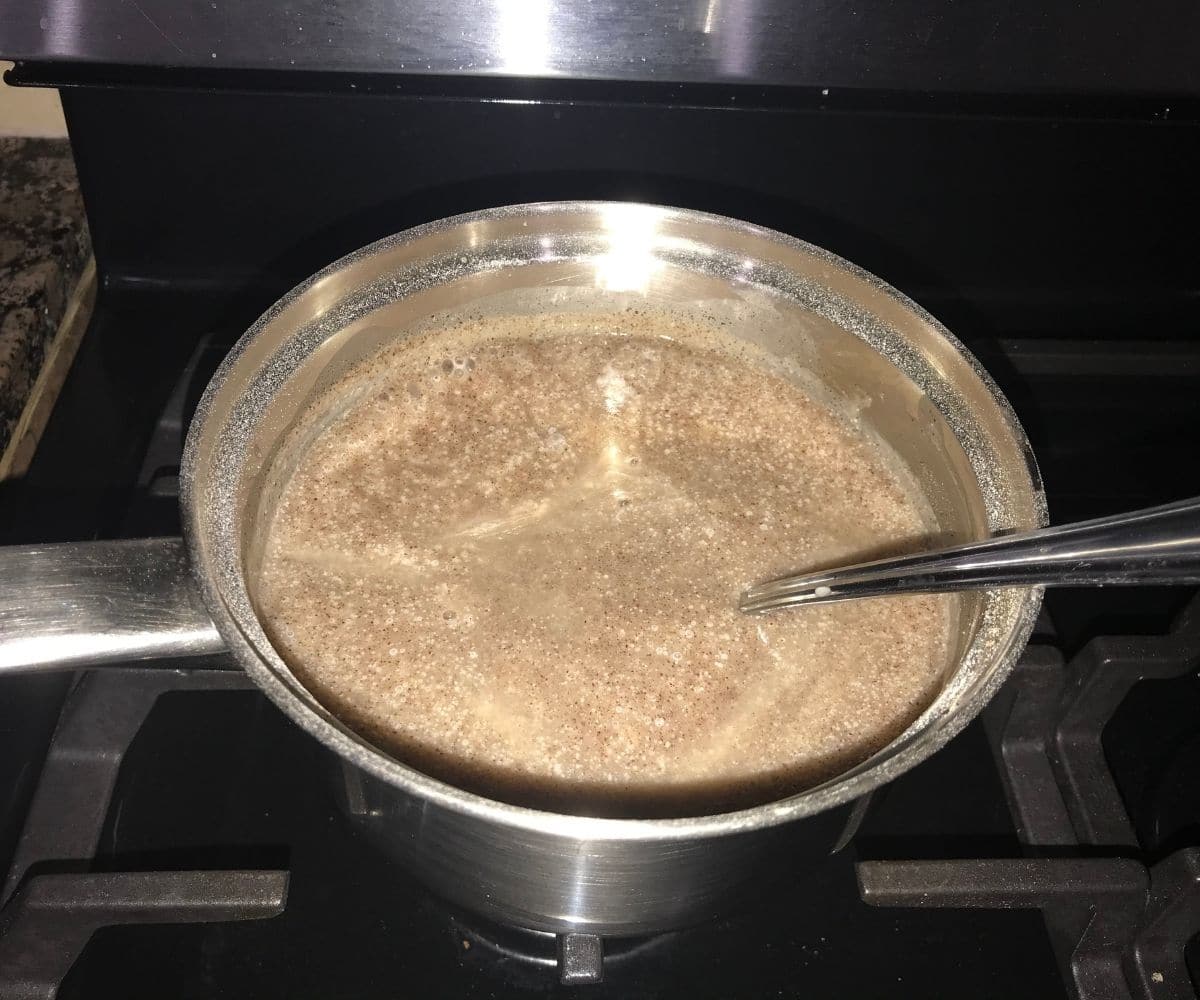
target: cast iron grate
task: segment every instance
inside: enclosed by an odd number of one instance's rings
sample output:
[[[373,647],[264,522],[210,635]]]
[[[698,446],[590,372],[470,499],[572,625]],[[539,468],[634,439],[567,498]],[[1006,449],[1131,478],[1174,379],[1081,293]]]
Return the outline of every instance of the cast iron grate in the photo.
[[[984,712],[984,722],[1026,858],[863,862],[857,866],[861,896],[870,905],[911,907],[1040,908],[1065,984],[1077,1000],[1131,1000],[1135,998],[1190,998],[1196,994],[1184,953],[1200,929],[1200,846],[1181,846],[1168,854],[1143,849],[1106,758],[1102,740],[1104,728],[1137,683],[1192,675],[1200,661],[1200,597],[1195,597],[1165,636],[1096,638],[1067,663],[1054,647],[1031,645],[1001,693]]]
[[[81,674],[63,709],[0,899],[0,996],[8,1000],[51,1000],[90,938],[101,927],[129,924],[192,923],[262,919],[280,914],[285,908],[289,874],[279,870],[128,871],[90,872],[123,757],[157,699],[167,691],[240,689],[253,686],[240,672],[214,669],[175,670],[157,666],[104,669]]]

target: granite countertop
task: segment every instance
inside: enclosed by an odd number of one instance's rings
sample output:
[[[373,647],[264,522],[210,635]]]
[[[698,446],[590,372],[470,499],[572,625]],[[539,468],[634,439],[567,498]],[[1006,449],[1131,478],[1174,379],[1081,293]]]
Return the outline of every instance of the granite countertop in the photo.
[[[84,210],[69,142],[64,139],[0,138],[0,455],[4,452],[24,408],[90,250]]]

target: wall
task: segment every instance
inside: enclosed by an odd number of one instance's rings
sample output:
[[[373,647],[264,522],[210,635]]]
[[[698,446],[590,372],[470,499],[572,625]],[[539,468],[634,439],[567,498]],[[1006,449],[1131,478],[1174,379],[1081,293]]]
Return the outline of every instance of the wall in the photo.
[[[66,135],[66,128],[57,91],[40,88],[14,88],[0,82],[0,136],[22,135],[27,136],[61,137]],[[0,62],[0,74],[10,68],[12,63]]]

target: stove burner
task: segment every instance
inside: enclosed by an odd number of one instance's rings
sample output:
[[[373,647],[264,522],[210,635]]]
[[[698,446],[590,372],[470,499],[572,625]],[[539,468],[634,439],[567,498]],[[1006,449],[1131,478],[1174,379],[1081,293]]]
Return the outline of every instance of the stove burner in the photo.
[[[669,933],[633,938],[611,938],[602,940],[595,935],[580,933],[559,934],[502,924],[461,910],[452,910],[446,914],[449,932],[462,952],[462,960],[511,984],[526,987],[544,987],[555,972],[564,985],[602,982],[604,969],[617,968],[626,961],[665,950],[676,935]]]

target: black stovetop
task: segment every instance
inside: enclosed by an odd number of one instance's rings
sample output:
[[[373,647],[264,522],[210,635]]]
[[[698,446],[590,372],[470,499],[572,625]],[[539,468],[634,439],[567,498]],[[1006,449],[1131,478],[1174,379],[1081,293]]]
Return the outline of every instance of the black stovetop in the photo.
[[[862,8],[802,5],[752,42],[780,55],[767,87],[723,76],[693,85],[635,54],[659,34],[576,57],[622,64],[624,84],[568,71],[540,79],[438,74],[401,54],[432,39],[406,5],[360,3],[311,19],[294,3],[231,43],[225,5],[111,3],[89,20],[70,4],[25,3],[8,38],[16,82],[60,84],[101,281],[95,314],[26,478],[0,485],[0,544],[177,533],[176,465],[189,414],[217,360],[254,318],[290,286],[342,254],[409,225],[496,205],[564,198],[643,200],[732,215],[810,240],[878,274],[934,313],[980,358],[1014,404],[1040,462],[1055,522],[1200,495],[1200,315],[1195,246],[1200,124],[1185,22],[1151,28],[1179,40],[1169,54],[1104,25],[1148,23],[1141,7],[1031,20],[955,4],[950,34],[934,7],[890,33],[895,75],[864,40]],[[450,912],[358,838],[338,806],[338,773],[326,754],[219,660],[176,671],[133,667],[0,681],[0,872],[15,860],[25,882],[0,915],[0,997],[529,997],[1011,996],[1176,997],[1192,995],[1200,920],[1198,604],[1171,637],[1189,591],[1053,591],[1037,640],[985,715],[940,753],[875,796],[851,845],[815,867],[780,870],[771,891],[744,911],[665,938],[608,943],[604,985],[558,988],[551,942]],[[666,24],[709,52],[708,19],[760,24],[750,5],[708,2],[702,20]],[[472,38],[504,12],[434,4],[461,13]],[[415,29],[406,41],[370,29],[397,18]],[[621,7],[596,3],[572,31]]]
[[[188,418],[208,376],[234,339],[288,286],[344,252],[412,224],[498,204],[559,198],[648,200],[734,215],[816,242],[881,275],[931,310],[976,353],[1011,399],[1041,462],[1053,520],[1066,521],[1199,494],[1200,359],[1194,243],[1200,212],[1194,189],[1200,145],[1194,102],[990,96],[703,88],[528,85],[474,95],[443,81],[292,76],[206,79],[166,69],[141,82],[93,66],[101,83],[62,91],[102,281],[95,314],[27,477],[0,487],[0,543],[177,533],[176,464]],[[339,776],[329,757],[219,660],[180,673],[142,666],[0,682],[0,870],[14,860],[24,883],[0,916],[0,996],[300,998],[426,996],[756,997],[809,995],[1178,997],[1191,995],[1197,887],[1198,641],[1192,633],[1161,639],[1191,594],[1152,589],[1051,593],[1042,633],[986,716],[934,757],[875,796],[851,845],[816,866],[778,871],[771,890],[743,911],[664,938],[607,942],[603,985],[559,988],[552,941],[451,912],[357,837],[338,804]]]
[[[550,946],[531,935],[502,932],[440,905],[410,877],[357,837],[337,808],[327,754],[253,691],[164,695],[131,748],[101,840],[107,867],[278,868],[291,872],[286,908],[278,917],[237,923],[115,928],[98,933],[63,987],[61,997],[160,997],[165,984],[174,996],[286,997],[295,998],[426,996],[761,997],[814,993],[937,995],[952,985],[958,996],[1062,995],[1054,960],[1038,912],[877,910],[862,903],[855,885],[855,859],[965,852],[1014,856],[1020,853],[982,730],[975,726],[954,749],[897,783],[877,805],[853,847],[814,868],[780,872],[771,893],[740,914],[656,940],[608,943],[604,985],[559,989]],[[1024,958],[1011,962],[1014,947]]]

